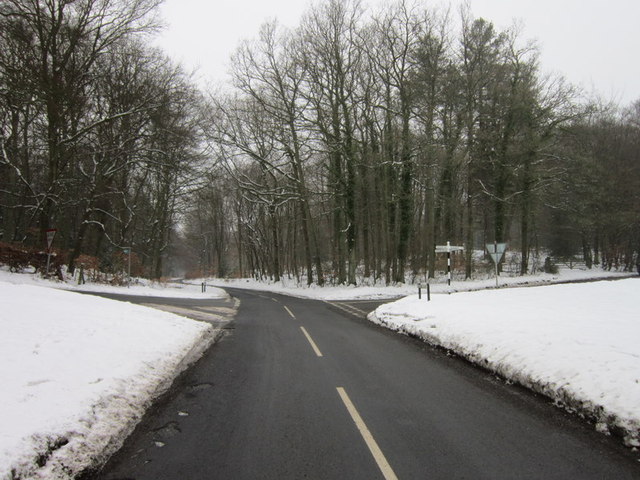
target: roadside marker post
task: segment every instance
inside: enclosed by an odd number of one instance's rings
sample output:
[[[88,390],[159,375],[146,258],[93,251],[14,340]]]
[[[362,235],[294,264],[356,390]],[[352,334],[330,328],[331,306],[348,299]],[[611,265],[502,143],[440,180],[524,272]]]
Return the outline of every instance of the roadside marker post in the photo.
[[[427,301],[430,301],[430,285],[427,281],[426,285]],[[421,299],[422,297],[422,284],[420,281],[418,284],[418,298]]]

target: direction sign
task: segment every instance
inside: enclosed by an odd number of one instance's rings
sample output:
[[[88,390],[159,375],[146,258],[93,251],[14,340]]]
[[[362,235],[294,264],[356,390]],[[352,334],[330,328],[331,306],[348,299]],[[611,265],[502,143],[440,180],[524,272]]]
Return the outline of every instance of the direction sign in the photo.
[[[495,243],[491,244],[486,244],[486,250],[490,255],[495,264],[499,263],[506,249],[506,243]]]
[[[463,251],[465,247],[461,246],[441,245],[437,245],[435,251],[437,253],[448,253],[458,251]]]
[[[50,250],[55,236],[57,231],[57,229],[49,229],[45,231],[46,235],[47,245],[47,249]]]

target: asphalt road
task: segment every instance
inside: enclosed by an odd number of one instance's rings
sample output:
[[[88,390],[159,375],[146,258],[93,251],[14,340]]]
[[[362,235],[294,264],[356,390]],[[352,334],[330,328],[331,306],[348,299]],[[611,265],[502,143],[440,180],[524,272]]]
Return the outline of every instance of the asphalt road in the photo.
[[[242,304],[226,335],[203,356],[148,413],[123,447],[94,478],[103,480],[302,479],[640,479],[638,455],[538,396],[504,382],[487,373],[441,351],[375,326],[364,320],[362,313],[375,307],[376,302],[320,302],[264,293],[227,289]]]
[[[115,293],[87,292],[78,291],[78,293],[100,296],[106,298],[138,304],[174,313],[200,321],[205,321],[220,329],[227,329],[236,312],[236,301],[232,298],[214,298],[208,299],[204,298],[200,299],[143,296],[130,295]]]

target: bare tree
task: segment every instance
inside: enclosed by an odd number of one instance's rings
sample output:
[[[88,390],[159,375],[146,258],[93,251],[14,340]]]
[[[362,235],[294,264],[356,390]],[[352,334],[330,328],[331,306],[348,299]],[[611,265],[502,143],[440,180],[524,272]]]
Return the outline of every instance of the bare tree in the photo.
[[[368,56],[385,85],[386,93],[385,104],[381,106],[385,115],[384,138],[384,148],[388,169],[389,181],[387,193],[389,225],[388,236],[396,240],[388,242],[387,277],[389,277],[389,268],[392,267],[394,282],[404,282],[405,265],[408,257],[409,242],[413,220],[413,203],[412,192],[414,176],[415,151],[411,133],[414,100],[410,86],[411,79],[416,67],[414,54],[424,25],[419,19],[414,8],[408,6],[404,1],[390,7],[384,14],[374,19],[374,41],[369,47]]]
[[[265,24],[261,29],[260,40],[255,44],[246,43],[240,47],[234,58],[234,77],[236,86],[240,91],[254,99],[259,106],[276,121],[279,128],[276,138],[279,151],[289,160],[291,174],[295,182],[303,234],[307,272],[307,281],[310,285],[313,281],[313,267],[315,266],[318,284],[324,284],[323,270],[315,222],[311,214],[309,189],[305,177],[305,165],[309,160],[311,153],[309,142],[309,132],[300,127],[303,122],[303,102],[300,91],[304,73],[303,67],[295,58],[291,37],[279,36],[275,24]]]
[[[301,60],[304,64],[307,80],[304,95],[311,104],[310,115],[313,128],[318,131],[325,154],[330,158],[328,168],[332,202],[333,230],[333,263],[338,283],[355,284],[357,260],[356,245],[358,220],[356,216],[356,184],[358,148],[355,131],[358,113],[358,83],[363,54],[362,42],[358,35],[359,20],[361,10],[358,2],[342,2],[333,0],[312,10],[304,20],[300,40]],[[345,271],[345,260],[349,261]]]
[[[43,106],[46,137],[46,156],[43,166],[43,186],[37,196],[39,220],[39,226],[42,232],[49,227],[61,198],[65,175],[75,164],[75,146],[84,135],[95,127],[95,118],[86,123],[84,115],[88,107],[87,90],[92,80],[91,72],[99,57],[106,52],[118,41],[126,36],[151,30],[155,26],[153,13],[161,0],[81,0],[73,2],[58,0],[3,0],[0,4],[0,16],[5,24],[12,27],[5,32],[20,33],[12,39],[17,48],[27,53],[23,67],[33,82],[30,94]]]

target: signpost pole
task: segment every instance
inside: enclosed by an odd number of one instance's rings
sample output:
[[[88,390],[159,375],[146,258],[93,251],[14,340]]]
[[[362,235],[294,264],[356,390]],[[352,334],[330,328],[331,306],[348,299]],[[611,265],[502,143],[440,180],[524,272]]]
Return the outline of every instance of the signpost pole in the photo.
[[[49,274],[50,260],[51,254],[49,249],[47,249],[47,256],[46,271],[45,275],[47,278]]]
[[[127,287],[130,288],[131,272],[131,247],[124,247],[122,252],[128,256],[127,280]]]
[[[447,282],[449,287],[451,284],[451,246],[449,241],[447,241],[447,270],[448,278]]]
[[[499,243],[495,240],[493,244],[486,244],[486,249],[489,254],[494,262],[496,281],[496,287],[500,286],[499,285],[498,281],[499,271],[499,265],[500,261],[506,250],[507,243]]]
[[[459,246],[452,246],[448,240],[446,245],[436,245],[435,253],[447,253],[447,283],[449,287],[451,284],[452,278],[451,257],[451,253],[458,251],[463,251],[465,247]]]
[[[499,272],[498,271],[498,267],[499,259],[498,259],[494,261],[495,266],[496,282],[496,288],[498,288],[498,276]],[[496,253],[498,252],[497,245],[497,241],[494,241],[494,252]]]
[[[48,277],[49,273],[51,254],[51,248],[57,229],[50,229],[46,230],[47,252],[47,259],[45,276]]]

